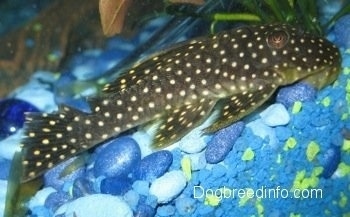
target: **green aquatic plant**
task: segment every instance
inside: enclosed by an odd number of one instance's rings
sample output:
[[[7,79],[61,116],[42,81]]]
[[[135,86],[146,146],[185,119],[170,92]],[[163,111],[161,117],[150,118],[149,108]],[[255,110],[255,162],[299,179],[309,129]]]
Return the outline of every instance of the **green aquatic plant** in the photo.
[[[245,18],[241,20],[251,22],[270,23],[279,22],[302,26],[306,30],[315,34],[321,35],[331,26],[333,25],[335,21],[346,14],[350,14],[350,2],[345,6],[330,19],[328,23],[322,24],[320,21],[320,5],[323,4],[328,4],[328,2],[323,2],[323,3],[319,0],[307,0],[309,1],[301,0],[262,0],[264,1],[256,0],[246,0],[239,2],[242,6],[248,13],[253,18],[247,17],[246,13],[239,13],[241,12],[233,13],[238,17]],[[213,16],[214,20],[225,19],[225,14],[218,13]],[[232,14],[228,14],[226,17],[228,18],[232,17]]]
[[[184,13],[192,16],[201,17],[212,21],[211,31],[214,32],[215,27],[218,22],[226,21],[254,23],[264,24],[269,23],[287,23],[300,26],[304,29],[317,35],[321,35],[328,29],[341,17],[347,14],[350,14],[350,3],[338,2],[340,10],[335,14],[327,22],[323,23],[320,21],[321,16],[320,9],[321,7],[331,3],[325,0],[246,0],[240,1],[224,0],[219,1],[223,4],[229,5],[228,10],[224,12],[217,12],[209,14],[191,13],[186,12]]]

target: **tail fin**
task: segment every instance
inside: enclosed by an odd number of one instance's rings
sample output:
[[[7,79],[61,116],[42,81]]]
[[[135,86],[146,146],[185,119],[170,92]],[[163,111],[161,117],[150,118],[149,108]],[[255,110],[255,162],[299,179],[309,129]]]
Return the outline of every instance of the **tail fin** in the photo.
[[[86,141],[79,136],[83,126],[80,122],[83,117],[89,115],[68,107],[62,107],[58,113],[51,114],[43,113],[30,113],[26,114],[25,137],[22,142],[22,161],[23,167],[22,182],[28,181],[42,174],[59,163],[91,147],[92,141]]]

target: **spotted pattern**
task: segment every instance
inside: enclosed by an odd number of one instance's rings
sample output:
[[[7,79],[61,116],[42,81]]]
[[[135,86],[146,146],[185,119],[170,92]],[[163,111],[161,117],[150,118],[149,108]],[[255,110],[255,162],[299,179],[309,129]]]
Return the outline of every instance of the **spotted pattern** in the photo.
[[[335,80],[340,66],[340,58],[338,49],[327,40],[311,35],[293,27],[285,25],[263,25],[257,26],[243,27],[219,33],[213,36],[194,39],[180,44],[156,54],[128,69],[115,81],[105,86],[103,96],[89,100],[92,112],[88,114],[63,106],[55,114],[31,114],[27,115],[26,136],[22,143],[23,149],[23,181],[27,181],[41,174],[58,163],[103,141],[134,127],[156,120],[160,123],[154,139],[153,147],[162,148],[173,143],[205,120],[208,115],[216,108],[220,113],[215,123],[204,131],[211,133],[226,126],[250,113],[267,100],[279,86],[290,84],[303,79],[320,89]]]

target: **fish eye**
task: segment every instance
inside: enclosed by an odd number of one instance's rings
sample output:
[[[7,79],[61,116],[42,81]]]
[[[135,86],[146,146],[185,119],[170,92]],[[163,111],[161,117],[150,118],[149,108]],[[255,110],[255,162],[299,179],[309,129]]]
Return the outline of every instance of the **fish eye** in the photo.
[[[287,43],[289,40],[289,35],[286,31],[282,30],[276,30],[272,32],[267,36],[267,43],[270,48],[279,49],[283,48]]]

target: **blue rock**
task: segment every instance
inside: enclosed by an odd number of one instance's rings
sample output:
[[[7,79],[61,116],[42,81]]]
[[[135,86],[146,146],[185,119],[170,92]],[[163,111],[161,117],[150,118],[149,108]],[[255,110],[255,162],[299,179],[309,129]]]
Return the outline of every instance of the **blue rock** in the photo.
[[[11,161],[6,159],[1,159],[0,162],[0,179],[7,180],[8,178],[9,173],[11,166]]]
[[[74,180],[72,192],[73,197],[76,198],[82,197],[87,195],[95,193],[93,183],[85,178],[86,177],[81,177]]]
[[[231,150],[236,140],[240,135],[242,131],[244,128],[244,123],[242,122],[239,122],[220,130],[214,134],[213,138],[210,140],[205,151],[205,156],[208,163],[214,164],[219,162],[223,160]]]
[[[175,204],[175,206],[179,214],[183,216],[189,216],[195,211],[196,207],[196,200],[192,199],[194,198],[187,197],[184,197],[176,199]]]
[[[140,163],[141,157],[141,152],[139,147],[137,143],[132,138],[128,137],[122,137],[116,139],[107,145],[101,150],[96,154],[96,160],[94,166],[94,174],[97,178],[99,176],[114,177],[121,177],[126,176]]]
[[[295,101],[300,101],[304,102],[307,101],[313,101],[316,97],[316,91],[312,86],[308,84],[303,82],[300,82],[296,84],[291,86],[284,87],[279,90],[276,98],[276,102],[283,104],[287,108],[293,105]]]
[[[344,49],[350,48],[350,27],[349,29],[350,23],[350,15],[346,15],[342,17],[335,23],[334,28],[335,38],[335,42],[338,46],[342,47],[346,48]]]
[[[140,196],[137,192],[133,190],[130,190],[124,194],[123,198],[133,210],[136,210],[137,206],[138,205],[140,200]]]
[[[33,207],[31,210],[31,216],[49,217],[53,217],[52,216],[53,213],[47,208],[43,206],[36,206],[38,207]]]
[[[322,155],[319,157],[320,163],[324,169],[321,175],[325,178],[330,178],[336,170],[341,160],[341,147],[339,146],[332,146]]]
[[[143,158],[140,163],[138,167],[134,170],[133,175],[134,179],[151,181],[163,175],[169,168],[172,163],[173,159],[171,151],[163,150],[162,151],[158,151],[151,154]]]
[[[52,193],[46,198],[45,203],[45,207],[46,207],[50,210],[54,212],[56,211],[58,207],[59,207],[65,203],[69,201],[70,201],[71,197],[65,192],[60,191],[58,192],[54,192]]]
[[[67,160],[63,162],[49,170],[44,174],[44,182],[45,186],[50,186],[54,188],[59,191],[62,187],[63,185],[72,184],[73,184],[74,180],[80,177],[84,177],[85,173],[85,168],[81,163],[82,159],[80,155],[79,157],[74,157]],[[64,174],[68,172],[70,173],[68,174]]]
[[[27,112],[39,112],[39,110],[35,107],[29,103],[21,100],[15,99],[7,99],[0,101],[0,140],[1,140],[12,134],[17,133],[18,129],[22,128],[25,120],[25,116],[24,113]]]
[[[108,177],[110,178],[106,178],[101,181],[100,188],[101,193],[106,194],[118,195],[122,195],[126,193],[127,191],[131,189],[132,184],[131,179],[123,177]]]
[[[135,214],[134,212],[134,217],[154,217],[156,212],[156,210],[152,207],[148,205],[144,204],[139,204],[136,209]]]
[[[181,168],[181,161],[183,157],[183,153],[182,152],[179,148],[176,148],[171,151],[173,156],[173,161],[169,169],[170,170],[177,170]],[[350,128],[350,123],[349,125],[349,130]]]
[[[174,206],[169,205],[166,205],[158,207],[157,211],[157,215],[163,217],[173,216],[176,210]]]
[[[146,196],[142,196],[146,199],[144,200],[143,200],[145,204],[150,206],[154,208],[157,207],[158,203],[158,200],[156,196],[151,194],[149,194],[149,195],[145,197]]]
[[[132,186],[133,188],[138,194],[147,196],[149,193],[149,189],[150,183],[147,181],[140,181],[138,180],[134,182]]]

